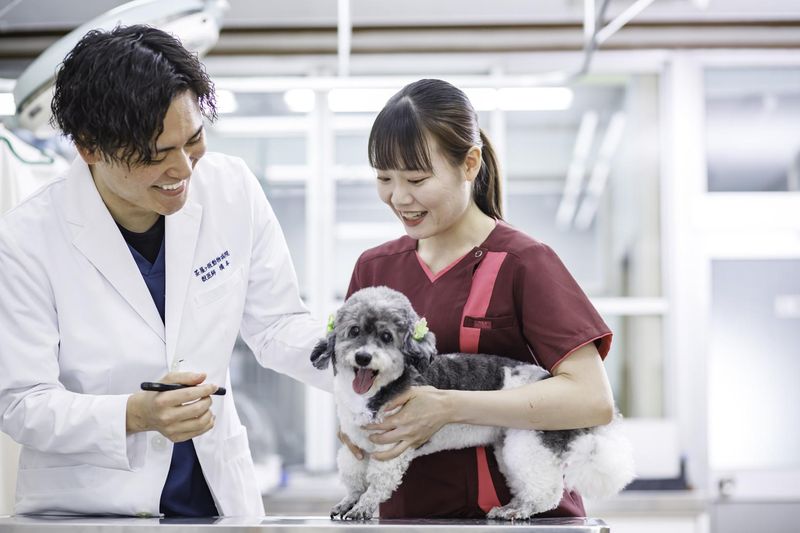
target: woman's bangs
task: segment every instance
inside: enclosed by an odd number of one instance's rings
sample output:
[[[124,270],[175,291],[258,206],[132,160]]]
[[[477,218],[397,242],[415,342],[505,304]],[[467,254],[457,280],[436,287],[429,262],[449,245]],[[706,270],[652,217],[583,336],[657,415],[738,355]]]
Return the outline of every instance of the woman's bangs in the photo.
[[[410,105],[400,102],[395,105],[386,107],[377,117],[371,131],[368,145],[369,163],[373,168],[383,170],[428,171],[432,169],[429,149],[425,133],[418,123],[417,118]]]

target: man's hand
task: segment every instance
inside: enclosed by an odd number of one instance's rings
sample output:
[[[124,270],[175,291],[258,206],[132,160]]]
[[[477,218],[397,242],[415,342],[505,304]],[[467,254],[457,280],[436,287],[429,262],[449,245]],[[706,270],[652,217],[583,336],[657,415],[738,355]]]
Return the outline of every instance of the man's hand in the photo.
[[[178,383],[192,386],[180,390],[161,392],[140,391],[131,395],[128,400],[126,414],[126,430],[130,433],[146,431],[157,431],[173,442],[182,442],[207,432],[214,426],[215,418],[210,409],[212,402],[210,396],[218,387],[210,383],[202,384],[206,377],[203,373],[174,372],[166,375],[160,381],[164,383]]]

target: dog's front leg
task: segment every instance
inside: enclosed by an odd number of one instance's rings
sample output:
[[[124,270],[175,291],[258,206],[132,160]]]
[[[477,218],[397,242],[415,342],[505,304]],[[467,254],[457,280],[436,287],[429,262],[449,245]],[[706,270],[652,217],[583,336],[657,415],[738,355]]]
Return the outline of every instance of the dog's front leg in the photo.
[[[342,517],[347,520],[367,520],[373,517],[378,508],[379,504],[387,500],[399,485],[405,472],[414,456],[414,450],[407,450],[396,458],[386,461],[381,461],[370,459],[367,468],[366,476],[368,488],[361,496],[358,502]]]
[[[338,516],[344,516],[353,506],[367,489],[367,467],[369,460],[367,459],[360,460],[356,458],[347,446],[343,445],[339,449],[337,457],[337,464],[341,480],[347,491],[346,496],[335,506],[331,510],[330,517],[334,518]]]

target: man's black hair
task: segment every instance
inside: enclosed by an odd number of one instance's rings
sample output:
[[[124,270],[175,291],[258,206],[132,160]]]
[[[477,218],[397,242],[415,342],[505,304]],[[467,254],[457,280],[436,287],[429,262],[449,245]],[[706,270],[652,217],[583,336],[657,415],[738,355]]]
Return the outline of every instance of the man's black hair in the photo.
[[[214,87],[198,58],[182,46],[178,40],[165,32],[145,25],[119,26],[110,31],[92,30],[85,35],[65,58],[56,76],[55,93],[52,103],[53,125],[57,126],[79,146],[89,151],[99,153],[106,160],[130,165],[149,164],[154,158],[156,140],[163,130],[163,120],[173,99],[185,91],[190,91],[196,98],[202,114],[211,121],[216,118]]]

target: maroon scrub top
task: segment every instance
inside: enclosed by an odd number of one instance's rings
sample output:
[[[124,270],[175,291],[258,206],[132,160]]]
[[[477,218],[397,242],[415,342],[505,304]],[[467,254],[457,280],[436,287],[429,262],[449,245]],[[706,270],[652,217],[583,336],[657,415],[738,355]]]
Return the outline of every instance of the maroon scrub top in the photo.
[[[579,347],[594,341],[602,358],[609,352],[612,333],[552,249],[499,220],[486,241],[434,276],[416,253],[417,241],[405,236],[364,252],[355,266],[347,296],[362,288],[384,285],[404,293],[435,334],[438,353],[460,352],[496,354],[539,365],[551,372],[558,363]],[[488,447],[444,451],[414,459],[395,493],[380,508],[381,518],[424,518],[447,517],[483,518],[492,506],[508,504],[511,494],[499,469],[492,448]],[[582,499],[577,493],[565,491],[558,507],[539,516],[546,517],[585,516]]]

